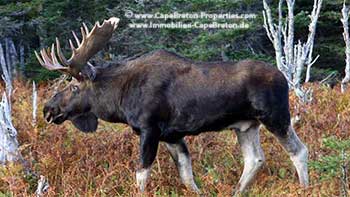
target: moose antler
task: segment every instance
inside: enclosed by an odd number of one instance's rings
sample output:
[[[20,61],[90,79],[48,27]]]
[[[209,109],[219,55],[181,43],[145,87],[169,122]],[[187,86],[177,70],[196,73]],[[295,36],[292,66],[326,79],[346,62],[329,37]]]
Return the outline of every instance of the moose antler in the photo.
[[[63,65],[60,64],[56,56],[55,51],[55,44],[52,44],[51,48],[45,49],[40,50],[41,58],[35,50],[35,54],[38,60],[41,65],[49,70],[57,70],[67,74],[71,75],[79,80],[83,80],[85,76],[82,75],[89,75],[95,75],[95,70],[93,66],[88,62],[89,59],[104,47],[111,37],[113,32],[117,27],[120,18],[112,17],[109,19],[104,21],[101,26],[98,20],[90,32],[85,23],[84,22],[81,28],[82,41],[79,40],[74,31],[72,33],[78,47],[76,49],[71,39],[69,41],[72,52],[71,57],[67,60],[63,54],[60,45],[58,38],[56,38],[56,49],[58,57],[60,61]],[[89,73],[82,73],[83,69],[84,71]]]

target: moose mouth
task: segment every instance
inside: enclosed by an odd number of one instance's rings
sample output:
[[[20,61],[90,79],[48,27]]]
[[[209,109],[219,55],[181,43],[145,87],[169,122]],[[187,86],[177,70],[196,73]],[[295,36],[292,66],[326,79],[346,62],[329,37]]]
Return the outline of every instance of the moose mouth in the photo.
[[[53,122],[53,123],[58,124],[59,124],[63,123],[66,119],[66,115],[63,113],[61,113],[57,115],[55,115],[49,112],[48,111],[45,115],[44,119],[45,117],[45,119],[49,124]]]

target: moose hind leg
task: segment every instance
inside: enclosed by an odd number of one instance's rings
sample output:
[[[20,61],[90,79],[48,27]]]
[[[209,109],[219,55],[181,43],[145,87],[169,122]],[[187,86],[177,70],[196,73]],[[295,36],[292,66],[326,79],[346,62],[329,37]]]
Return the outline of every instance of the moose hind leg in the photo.
[[[308,158],[308,150],[306,146],[300,140],[292,126],[293,125],[290,125],[286,134],[284,135],[276,135],[277,138],[284,148],[289,155],[297,171],[299,179],[300,184],[307,187],[309,179],[308,174],[308,164],[307,166]]]
[[[197,193],[201,193],[197,186],[194,180],[192,168],[190,155],[185,142],[182,138],[180,141],[174,144],[168,143],[166,143],[166,146],[178,169],[182,182],[188,187]]]
[[[260,125],[258,123],[254,123],[248,128],[246,130],[240,129],[236,131],[238,141],[240,145],[244,160],[244,169],[236,189],[236,194],[244,191],[250,184],[253,180],[258,171],[262,166],[265,160],[264,154],[260,142],[259,129]]]

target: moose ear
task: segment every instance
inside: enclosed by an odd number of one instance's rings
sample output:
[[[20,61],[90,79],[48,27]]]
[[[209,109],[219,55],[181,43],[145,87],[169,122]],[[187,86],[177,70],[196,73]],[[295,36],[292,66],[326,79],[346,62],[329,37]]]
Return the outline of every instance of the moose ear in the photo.
[[[97,118],[93,113],[89,112],[75,117],[71,119],[72,122],[75,127],[84,132],[92,132],[96,131],[98,123]]]

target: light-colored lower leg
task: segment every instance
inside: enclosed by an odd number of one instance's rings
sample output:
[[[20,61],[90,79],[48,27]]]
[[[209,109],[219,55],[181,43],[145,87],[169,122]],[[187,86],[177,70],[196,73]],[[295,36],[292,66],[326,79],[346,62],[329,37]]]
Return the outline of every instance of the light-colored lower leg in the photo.
[[[254,125],[246,130],[241,130],[236,132],[238,140],[240,145],[244,160],[244,169],[236,189],[236,194],[244,191],[250,184],[260,168],[261,168],[265,160],[264,154],[260,142],[259,129],[259,125]]]
[[[166,146],[172,157],[178,169],[182,182],[188,187],[197,193],[201,193],[194,181],[193,173],[192,168],[191,159],[185,143],[182,139],[181,142],[174,144],[166,143]]]
[[[307,147],[303,144],[295,132],[295,131],[292,126],[289,126],[288,130],[287,135],[283,137],[277,136],[277,137],[279,141],[290,156],[290,158],[292,161],[297,171],[299,179],[300,184],[304,186],[307,186],[309,181],[308,172],[308,151]]]
[[[144,192],[146,185],[148,177],[150,172],[150,168],[145,168],[138,170],[136,173],[136,178],[137,186],[139,187],[140,191],[140,192]]]

